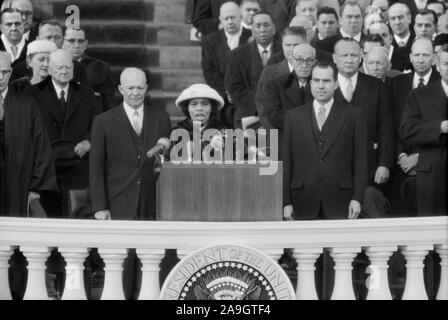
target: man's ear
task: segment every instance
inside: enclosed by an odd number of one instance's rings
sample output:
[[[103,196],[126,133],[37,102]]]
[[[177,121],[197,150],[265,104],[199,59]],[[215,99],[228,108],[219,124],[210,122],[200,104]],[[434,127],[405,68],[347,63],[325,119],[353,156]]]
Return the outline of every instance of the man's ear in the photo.
[[[120,85],[118,85],[118,89],[119,91],[123,96],[123,87]]]

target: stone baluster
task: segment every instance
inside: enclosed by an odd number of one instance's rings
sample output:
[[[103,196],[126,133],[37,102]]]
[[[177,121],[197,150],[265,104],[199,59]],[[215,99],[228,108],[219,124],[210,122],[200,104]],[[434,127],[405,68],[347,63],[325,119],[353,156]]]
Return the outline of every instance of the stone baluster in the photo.
[[[66,262],[66,277],[64,290],[62,300],[85,300],[87,299],[85,291],[84,280],[84,262],[88,254],[89,250],[85,248],[58,248],[58,250],[64,258]]]
[[[298,273],[296,295],[297,300],[318,300],[315,283],[315,265],[316,261],[319,257],[322,252],[322,248],[317,248],[305,249],[299,248],[301,249],[295,249],[293,255],[296,260],[298,264],[297,269]]]
[[[335,280],[334,287],[331,299],[334,300],[355,300],[352,281],[352,263],[358,252],[362,249],[358,247],[348,247],[346,248],[330,248],[330,254],[333,259],[335,263]]]
[[[283,249],[281,248],[268,248],[270,249],[262,248],[257,248],[261,251],[266,254],[276,262],[280,259],[283,253]]]
[[[441,259],[440,266],[441,264],[441,269],[440,284],[437,296],[436,297],[437,300],[448,300],[448,244],[443,244],[445,245],[437,245],[436,247],[436,251],[439,255]]]
[[[99,248],[98,251],[105,264],[105,269],[104,267],[105,275],[104,286],[102,295],[101,300],[124,300],[125,298],[123,288],[123,264],[124,260],[127,256],[127,249],[109,249]]]
[[[155,300],[159,298],[160,292],[159,274],[160,268],[160,264],[165,254],[165,249],[137,249],[137,254],[140,259],[142,263],[142,283],[140,292],[139,296],[139,300]]]
[[[13,255],[13,247],[11,246],[0,246],[0,300],[11,300],[12,298],[9,285],[8,271],[9,265],[9,258],[10,260],[12,253]]]
[[[433,246],[425,245],[417,245],[413,246],[399,246],[406,260],[406,282],[405,289],[403,295],[402,300],[427,300],[428,298],[425,286],[424,279],[424,264],[423,262],[430,249],[431,251]]]
[[[46,288],[46,280],[45,276],[46,264],[47,259],[50,255],[51,248],[47,247],[32,247],[24,246],[26,247],[21,247],[21,251],[26,258],[28,262],[28,277],[26,290],[23,300],[48,300],[48,294]]]
[[[368,268],[366,272],[371,273],[366,283],[367,288],[369,289],[367,297],[367,300],[392,300],[392,296],[390,290],[388,276],[388,261],[393,252],[397,250],[397,246],[390,246],[386,247],[366,247],[366,254],[371,262],[371,264]]]

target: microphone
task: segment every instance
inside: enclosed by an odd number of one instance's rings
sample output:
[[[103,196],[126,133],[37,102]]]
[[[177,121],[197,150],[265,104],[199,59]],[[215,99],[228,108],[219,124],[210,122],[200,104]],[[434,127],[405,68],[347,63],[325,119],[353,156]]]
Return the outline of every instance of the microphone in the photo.
[[[216,135],[212,137],[210,141],[210,144],[214,150],[222,150],[222,149],[224,145],[224,140],[222,136],[220,135]]]
[[[146,154],[148,158],[151,158],[163,151],[167,150],[170,146],[171,144],[169,139],[165,137],[161,137],[157,142],[157,145],[150,149]]]

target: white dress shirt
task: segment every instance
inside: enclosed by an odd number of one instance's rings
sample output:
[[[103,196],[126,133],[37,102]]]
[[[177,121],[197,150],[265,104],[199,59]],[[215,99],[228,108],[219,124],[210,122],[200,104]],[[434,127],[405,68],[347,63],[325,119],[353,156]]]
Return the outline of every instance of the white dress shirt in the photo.
[[[417,73],[414,73],[413,82],[413,89],[417,88],[419,83],[419,79],[423,77],[418,76]],[[430,69],[430,70],[424,77],[423,75],[424,82],[425,87],[428,84],[430,77],[432,73],[432,69]]]
[[[393,35],[396,42],[398,45],[401,42],[403,42],[405,47],[405,45],[406,45],[410,37],[410,31],[404,38],[398,37],[400,36],[393,34],[395,35]]]
[[[61,96],[61,92],[63,89],[65,94],[64,98],[65,102],[67,102],[69,86],[69,84],[68,84],[63,88],[61,88],[52,80],[53,85],[55,89],[57,95],[57,99],[59,100]]]
[[[361,37],[362,33],[361,32],[354,36],[352,36],[346,33],[342,30],[342,29],[341,27],[340,32],[343,38],[344,37],[352,38],[359,42],[361,41]]]
[[[1,94],[1,98],[4,103],[8,90],[8,87],[6,87],[6,88]]]
[[[324,107],[325,111],[325,119],[327,120],[333,104],[334,103],[334,99],[332,98],[329,102],[323,105],[322,105],[315,99],[314,98],[313,105],[314,110],[315,114],[317,120],[318,118],[319,111],[321,107]]]
[[[446,96],[447,96],[448,99],[448,84],[445,83],[445,81],[441,80],[442,86]]]
[[[346,78],[339,73],[338,76],[338,80],[339,86],[345,98],[347,98],[347,90],[348,78]],[[358,73],[358,72],[349,79],[351,79],[351,83],[353,88],[353,92],[352,93],[355,91],[357,83]]]
[[[21,54],[23,49],[24,49],[26,42],[25,38],[23,36],[20,42],[16,45],[15,45],[17,48],[17,55],[18,56],[14,57],[12,49],[12,45],[3,33],[1,36],[1,39],[8,54],[10,55],[11,59],[11,63],[13,63]]]
[[[258,44],[257,43],[257,47],[259,52],[260,57],[264,56],[263,55],[263,51],[267,50],[268,61],[271,56],[272,52],[272,43],[271,43],[265,48]]]
[[[240,29],[236,34],[232,35],[226,32],[225,33],[227,40],[228,47],[232,50],[238,47],[240,38],[242,33],[242,27],[240,27]]]
[[[143,128],[143,119],[144,113],[143,111],[144,109],[142,104],[139,108],[135,109],[131,107],[125,102],[123,102],[125,112],[132,126],[133,126],[134,120],[134,114],[136,110],[138,114],[138,120],[137,120],[140,126],[140,128]]]

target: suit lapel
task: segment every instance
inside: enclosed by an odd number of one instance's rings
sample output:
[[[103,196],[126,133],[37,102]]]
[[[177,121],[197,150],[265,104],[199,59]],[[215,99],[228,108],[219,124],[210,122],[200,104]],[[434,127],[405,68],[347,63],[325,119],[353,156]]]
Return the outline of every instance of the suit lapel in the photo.
[[[259,79],[262,69],[263,69],[262,62],[258,49],[257,45],[255,41],[253,41],[251,45],[251,50],[250,50],[252,66],[252,83],[257,83],[256,79]]]
[[[45,86],[42,91],[43,99],[42,99],[45,105],[45,106],[56,121],[62,126],[63,126],[64,122],[64,113],[59,104],[56,91],[52,83],[51,78],[52,77],[48,77],[46,81]]]
[[[322,157],[324,157],[336,139],[339,133],[342,128],[348,112],[348,108],[341,104],[334,102],[327,119],[325,123],[325,134],[327,138],[324,144],[322,153]]]
[[[299,86],[297,82],[297,79],[293,73],[290,73],[285,80],[284,88],[286,96],[288,97],[292,104],[296,105],[298,103],[303,100],[303,98],[300,93],[299,88]]]
[[[307,119],[302,119],[305,121],[302,121],[302,126],[298,126],[298,131],[300,127],[302,127],[305,135],[306,141],[310,144],[312,149],[313,149],[317,157],[319,157],[319,153],[315,142],[312,124],[315,120],[313,104],[312,100],[311,102],[306,103],[305,107],[307,110],[306,115],[307,113]]]
[[[434,90],[431,92],[433,93],[432,98],[434,101],[434,105],[436,105],[437,109],[440,111],[443,118],[446,119],[447,113],[447,97],[442,86],[441,81],[434,83]]]
[[[364,101],[367,97],[369,95],[365,94],[370,91],[369,90],[368,86],[365,80],[365,75],[359,72],[358,73],[358,77],[356,85],[354,92],[354,95],[352,99],[351,104],[355,105],[356,106],[361,107],[364,105]]]
[[[131,133],[129,129],[130,122],[124,109],[123,103],[116,108],[118,109],[114,118],[114,129],[117,139],[122,143],[116,144],[128,150],[125,154],[131,155],[137,166],[139,160],[138,160],[136,152],[133,147],[133,143]]]
[[[70,83],[68,92],[67,101],[67,105],[65,117],[65,122],[68,122],[70,118],[78,107],[82,97],[80,96],[82,95],[78,94],[79,87]]]

